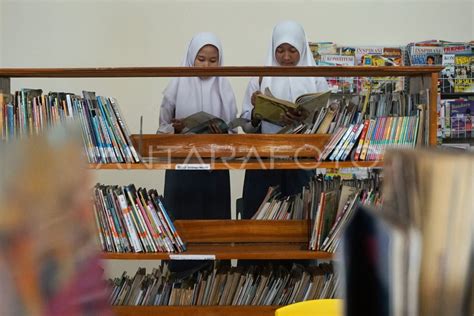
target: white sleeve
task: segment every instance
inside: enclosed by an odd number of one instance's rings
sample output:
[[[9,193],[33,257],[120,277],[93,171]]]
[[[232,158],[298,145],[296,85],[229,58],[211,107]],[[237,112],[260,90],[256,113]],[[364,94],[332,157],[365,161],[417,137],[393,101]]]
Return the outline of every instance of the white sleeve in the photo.
[[[159,127],[157,133],[166,133],[170,134],[174,133],[174,128],[172,125],[171,120],[175,118],[175,106],[176,105],[171,102],[165,97],[163,97],[162,103],[160,109],[159,123]]]
[[[252,95],[255,91],[259,90],[258,79],[259,78],[252,78],[249,82],[243,99],[242,112],[240,116],[242,118],[244,118],[250,120],[251,118],[251,113],[253,109],[253,104],[252,106],[251,99]]]
[[[330,90],[329,86],[325,78],[323,77],[316,77],[316,92],[322,92]]]
[[[252,94],[256,91],[260,90],[259,85],[258,78],[252,78],[249,82],[243,99],[242,112],[240,117],[250,121],[244,126],[242,126],[244,132],[249,133],[253,133],[257,132],[260,128],[261,124],[255,127],[252,125],[251,120],[252,111],[254,106],[252,105],[251,100]]]

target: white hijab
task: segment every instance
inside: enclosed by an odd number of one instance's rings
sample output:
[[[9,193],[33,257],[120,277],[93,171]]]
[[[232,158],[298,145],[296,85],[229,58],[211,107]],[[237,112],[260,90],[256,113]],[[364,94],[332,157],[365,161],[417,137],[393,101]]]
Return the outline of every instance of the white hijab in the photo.
[[[284,43],[288,43],[297,49],[300,55],[300,58],[297,66],[316,66],[308,44],[304,30],[302,26],[296,22],[292,21],[284,21],[279,23],[274,27],[272,35],[272,41],[270,46],[265,64],[267,66],[280,66],[275,57],[275,53],[278,46]],[[317,79],[313,77],[264,77],[261,84],[261,91],[263,92],[267,86],[275,97],[294,102],[298,96],[307,93],[318,91],[316,83]]]
[[[204,111],[221,118],[227,122],[235,118],[237,113],[235,97],[231,86],[228,80],[222,77],[212,77],[204,79],[197,77],[180,77],[172,80],[162,94],[170,101],[175,104],[175,118],[181,119],[200,111]],[[195,35],[192,39],[188,46],[187,52],[181,66],[186,67],[193,67],[195,59],[200,49],[206,45],[213,45],[218,49],[219,57],[219,66],[223,65],[223,52],[221,44],[218,38],[213,33],[203,32]]]

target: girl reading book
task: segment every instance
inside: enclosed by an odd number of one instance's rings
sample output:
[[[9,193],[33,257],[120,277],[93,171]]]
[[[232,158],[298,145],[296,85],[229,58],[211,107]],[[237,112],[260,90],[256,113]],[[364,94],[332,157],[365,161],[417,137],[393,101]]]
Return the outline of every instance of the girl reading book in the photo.
[[[222,77],[180,77],[172,80],[165,90],[160,112],[160,126],[157,132],[170,133],[180,133],[184,127],[182,119],[200,111],[206,112],[222,119],[226,122],[230,121],[236,117],[237,111],[235,98],[233,90],[228,80]],[[167,207],[176,219],[230,219],[230,187],[229,174],[228,170],[208,171],[195,171],[167,170],[165,177],[164,200]],[[187,67],[203,67],[220,66],[223,62],[223,53],[220,41],[214,34],[205,32],[196,34],[189,44],[182,66]],[[210,126],[210,131],[216,133],[221,132],[217,126]]]
[[[294,102],[297,97],[306,93],[329,91],[329,86],[324,78],[316,77],[264,77],[262,78],[254,78],[249,82],[243,102],[243,110],[241,117],[251,120],[251,126],[247,126],[247,131],[265,133],[276,133],[283,127],[255,119],[252,115],[256,95],[268,89],[277,98]],[[304,170],[246,170],[243,192],[243,218],[251,218],[257,210],[270,186],[279,185],[283,195],[291,195],[300,192],[303,186],[307,184],[312,174]],[[303,27],[299,23],[292,21],[285,21],[277,24],[273,29],[272,40],[268,53],[265,66],[316,66],[309,47]],[[301,113],[287,111],[282,119],[289,124],[303,120]]]

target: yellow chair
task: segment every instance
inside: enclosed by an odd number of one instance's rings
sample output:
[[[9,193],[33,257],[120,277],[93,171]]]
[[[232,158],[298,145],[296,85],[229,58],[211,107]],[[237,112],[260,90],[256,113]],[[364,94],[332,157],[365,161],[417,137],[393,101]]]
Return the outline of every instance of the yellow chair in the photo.
[[[343,309],[342,300],[338,299],[323,299],[321,300],[313,300],[301,302],[282,307],[275,311],[275,316],[343,316]]]

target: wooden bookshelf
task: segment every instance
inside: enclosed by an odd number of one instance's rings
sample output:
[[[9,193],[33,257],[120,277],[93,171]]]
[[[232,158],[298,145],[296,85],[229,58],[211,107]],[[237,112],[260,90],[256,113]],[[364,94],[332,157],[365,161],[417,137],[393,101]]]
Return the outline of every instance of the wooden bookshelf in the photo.
[[[317,162],[317,156],[329,139],[329,135],[252,135],[177,135],[159,136],[159,143],[157,136],[134,136],[139,151],[152,147],[151,161],[135,164],[89,164],[89,169],[106,170],[138,170],[175,169],[179,164],[201,163],[210,164],[209,169],[308,169],[321,168],[382,167],[383,161],[355,162]],[[0,68],[0,89],[6,92],[10,91],[10,80],[14,78],[96,78],[217,76],[238,77],[273,76],[346,77],[411,77],[413,82],[417,82],[419,90],[430,89],[428,116],[429,145],[436,146],[437,136],[437,95],[438,73],[444,68],[439,66],[405,67],[368,67],[362,66],[348,67],[342,66],[330,67],[188,67],[54,68]],[[175,221],[176,227],[189,248],[184,254],[213,255],[218,259],[331,259],[333,254],[305,250],[309,239],[310,221],[211,221]],[[118,316],[143,315],[219,315],[234,316],[273,315],[278,306],[117,306],[112,308]],[[148,259],[153,260],[170,258],[168,253],[123,254],[115,253],[103,253],[103,259]],[[253,145],[260,148],[254,152],[261,158],[273,157],[276,149],[278,155],[293,157],[285,160],[256,159],[255,156],[246,156]],[[199,153],[201,160],[191,157],[187,159],[190,146],[200,149]],[[170,146],[177,146],[170,155]]]
[[[143,315],[177,316],[186,316],[190,315],[197,316],[220,316],[224,315],[229,316],[275,316],[275,310],[281,306],[113,306],[114,313],[118,316],[139,316]]]

